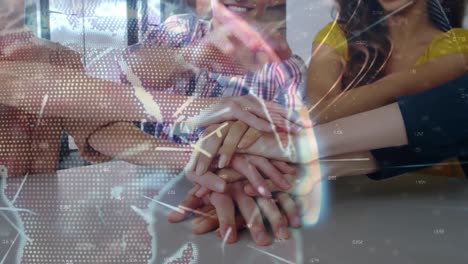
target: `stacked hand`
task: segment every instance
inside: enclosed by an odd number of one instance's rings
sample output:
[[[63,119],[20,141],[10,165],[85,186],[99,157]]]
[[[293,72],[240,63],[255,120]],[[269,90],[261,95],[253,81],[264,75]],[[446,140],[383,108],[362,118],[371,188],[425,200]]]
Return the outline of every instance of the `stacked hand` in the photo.
[[[204,132],[195,148],[193,156],[186,169],[187,178],[195,185],[179,207],[183,212],[175,212],[169,215],[169,221],[176,222],[184,220],[190,212],[200,215],[193,222],[193,232],[198,233],[203,233],[211,231],[219,227],[218,232],[227,242],[232,243],[237,240],[237,230],[247,226],[257,244],[266,246],[272,242],[263,222],[262,215],[268,220],[277,239],[285,239],[289,237],[287,226],[299,227],[305,212],[317,215],[319,209],[320,197],[313,197],[315,203],[311,209],[307,202],[311,200],[312,187],[320,180],[320,173],[316,161],[298,168],[283,161],[273,160],[259,156],[235,153],[242,149],[246,149],[258,140],[266,132],[260,132],[241,121],[234,121],[209,126]],[[273,133],[285,132],[294,135],[299,133],[304,129],[297,115],[281,115],[283,126]],[[296,195],[294,199],[291,194]]]

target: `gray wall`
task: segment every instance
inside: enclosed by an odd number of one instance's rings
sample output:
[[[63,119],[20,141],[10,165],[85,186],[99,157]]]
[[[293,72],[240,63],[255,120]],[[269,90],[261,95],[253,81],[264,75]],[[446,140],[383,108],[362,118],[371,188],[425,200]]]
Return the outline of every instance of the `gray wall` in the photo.
[[[307,62],[311,52],[312,40],[317,32],[325,25],[332,20],[331,6],[332,0],[287,0],[287,39],[294,53],[298,54],[300,56]]]

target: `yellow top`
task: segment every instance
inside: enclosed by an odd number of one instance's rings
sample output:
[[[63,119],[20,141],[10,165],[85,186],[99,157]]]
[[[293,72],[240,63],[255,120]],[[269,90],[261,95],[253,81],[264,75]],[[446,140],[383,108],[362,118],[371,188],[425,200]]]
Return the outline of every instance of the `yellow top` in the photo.
[[[446,55],[458,53],[468,53],[468,29],[454,28],[447,32],[440,34],[434,38],[426,49],[424,54],[418,58],[416,65],[420,65],[425,63],[432,59]],[[322,43],[334,49],[346,60],[348,59],[348,49],[346,36],[336,21],[332,21],[326,25],[323,29],[318,32],[314,39],[314,43]],[[446,160],[432,168],[421,170],[420,173],[442,176],[454,176],[459,177],[464,176],[463,170],[459,163],[457,158],[453,158]],[[452,166],[443,166],[443,164],[455,164]]]

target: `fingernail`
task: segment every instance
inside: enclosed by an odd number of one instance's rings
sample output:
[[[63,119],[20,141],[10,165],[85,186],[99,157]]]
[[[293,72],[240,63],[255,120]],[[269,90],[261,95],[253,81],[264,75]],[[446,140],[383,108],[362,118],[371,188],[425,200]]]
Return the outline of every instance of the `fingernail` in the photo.
[[[256,236],[256,240],[261,241],[265,241],[267,239],[267,235],[265,231],[260,231],[258,232],[257,232]]]
[[[263,196],[267,198],[271,198],[272,197],[271,192],[266,189],[267,188],[262,187],[258,187],[258,192]]]
[[[253,186],[248,185],[244,187],[244,191],[248,194],[251,195],[255,195],[255,190],[251,187]]]
[[[243,149],[241,148],[245,148],[247,145],[247,140],[243,139],[242,138],[237,147]]]
[[[194,196],[197,190],[198,192],[198,189],[193,189],[191,190],[190,190],[188,194],[192,196]]]
[[[218,175],[221,179],[226,180],[228,179],[228,175],[223,173]]]
[[[285,240],[289,238],[289,233],[287,228],[283,226],[279,228],[278,233],[277,235],[279,239],[281,239]]]
[[[203,193],[203,188],[200,188],[195,194],[196,197],[201,198]]]
[[[219,159],[218,166],[220,168],[224,168],[227,164],[226,165],[227,161],[227,156],[223,154],[222,154]]]
[[[297,168],[293,167],[290,167],[290,173],[292,174],[296,174],[297,172]]]
[[[219,183],[215,183],[215,188],[217,192],[224,192],[225,190],[225,183],[223,182],[217,182]]]
[[[290,183],[285,179],[283,178],[282,177],[280,181],[283,186],[287,189],[289,189],[291,187]]]
[[[233,236],[232,231],[232,227],[228,227],[230,226],[226,227],[225,227],[221,229],[221,232],[222,238],[227,240],[228,241],[232,241]]]
[[[227,233],[227,228],[223,227],[221,228],[220,229],[220,234],[222,239],[224,239]]]
[[[204,164],[198,164],[198,165],[196,169],[196,174],[199,176],[201,176],[205,170],[205,168]]]

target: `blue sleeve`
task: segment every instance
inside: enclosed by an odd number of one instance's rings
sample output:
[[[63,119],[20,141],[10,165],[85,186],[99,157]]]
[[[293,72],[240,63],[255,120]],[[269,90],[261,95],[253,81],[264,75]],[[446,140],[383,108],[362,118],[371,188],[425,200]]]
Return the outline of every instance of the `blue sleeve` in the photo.
[[[468,148],[468,74],[457,79],[423,93],[411,96],[401,97],[398,101],[405,124],[408,141],[408,146],[381,149],[372,151],[381,171],[368,176],[374,179],[382,179],[398,175],[404,173],[432,166],[445,159],[457,156],[467,156]]]

